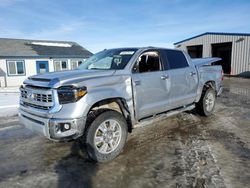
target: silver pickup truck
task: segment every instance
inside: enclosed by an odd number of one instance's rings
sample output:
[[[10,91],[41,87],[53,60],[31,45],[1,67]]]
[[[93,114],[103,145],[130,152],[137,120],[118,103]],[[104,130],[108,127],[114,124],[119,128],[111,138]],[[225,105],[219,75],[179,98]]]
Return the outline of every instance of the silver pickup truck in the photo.
[[[20,122],[28,128],[43,135],[52,140],[66,140],[81,139],[85,144],[88,155],[94,160],[99,162],[103,162],[111,160],[117,156],[122,150],[126,142],[128,132],[131,132],[133,128],[152,122],[158,118],[167,117],[178,113],[196,108],[197,112],[205,116],[210,116],[214,109],[216,98],[222,91],[222,84],[223,74],[221,66],[213,66],[212,63],[220,60],[219,58],[191,59],[187,53],[178,50],[149,47],[144,48],[121,48],[105,50],[94,55],[90,58],[76,70],[49,73],[32,76],[25,80],[23,84],[20,88],[21,95],[20,100]]]

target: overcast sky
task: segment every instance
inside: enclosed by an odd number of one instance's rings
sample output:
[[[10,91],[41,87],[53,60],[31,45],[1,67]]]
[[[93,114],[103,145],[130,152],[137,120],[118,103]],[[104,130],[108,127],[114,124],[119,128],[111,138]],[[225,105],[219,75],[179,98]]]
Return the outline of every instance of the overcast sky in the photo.
[[[173,43],[204,32],[237,32],[250,33],[250,0],[239,0],[235,1],[225,0],[202,0],[198,1],[190,0],[109,0],[70,0],[66,1],[60,0],[0,0],[0,37],[7,38],[41,39],[74,41],[93,52],[108,48],[130,46],[149,46],[172,47]]]

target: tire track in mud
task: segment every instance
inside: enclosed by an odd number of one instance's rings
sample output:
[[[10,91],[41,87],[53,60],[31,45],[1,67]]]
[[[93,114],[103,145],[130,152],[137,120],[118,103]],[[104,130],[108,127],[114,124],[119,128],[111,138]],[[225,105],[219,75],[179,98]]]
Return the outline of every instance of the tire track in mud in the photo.
[[[219,167],[217,166],[215,157],[207,140],[205,136],[207,131],[203,128],[201,129],[202,124],[200,119],[191,114],[186,113],[179,116],[183,116],[178,120],[179,125],[178,130],[174,131],[176,135],[177,140],[179,140],[180,148],[179,154],[181,159],[181,163],[179,167],[175,167],[183,170],[182,174],[182,178],[184,178],[185,186],[190,187],[226,187],[223,177],[221,176]],[[179,178],[177,178],[177,182],[184,181]],[[184,120],[186,122],[179,122]],[[185,129],[183,124],[185,123]]]
[[[154,165],[150,165],[149,171],[145,171],[145,173],[154,174],[154,183],[157,188],[160,184],[162,187],[162,183],[156,181],[160,177],[169,183],[167,187],[226,187],[224,180],[216,163],[216,159],[208,142],[209,136],[206,129],[207,129],[208,123],[204,122],[200,118],[195,115],[187,113],[182,113],[172,118],[172,127],[161,126],[157,128],[160,130],[143,137],[143,134],[150,132],[145,130],[140,134],[140,138],[137,137],[135,140],[131,141],[135,147],[132,147],[138,151],[144,148],[152,148],[149,146],[156,144],[166,153],[166,148],[172,148],[175,150],[173,154],[164,156],[164,154],[158,152],[161,150],[156,149],[157,152],[153,151],[153,149],[148,150],[148,156],[144,155],[144,161],[156,161],[160,160],[163,166],[171,165],[168,169],[169,173],[167,173],[165,167],[156,171],[152,170],[152,167],[158,168],[158,163]],[[172,182],[168,180],[172,175]],[[159,153],[159,154],[158,158],[156,154]],[[165,159],[170,157],[170,160]]]

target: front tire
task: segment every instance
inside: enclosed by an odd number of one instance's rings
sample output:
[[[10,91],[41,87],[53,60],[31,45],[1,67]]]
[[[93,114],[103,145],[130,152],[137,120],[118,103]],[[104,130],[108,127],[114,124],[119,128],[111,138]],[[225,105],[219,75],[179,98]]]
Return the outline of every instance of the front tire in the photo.
[[[196,109],[198,114],[205,116],[209,116],[213,113],[215,105],[216,99],[216,94],[214,89],[210,87],[209,88],[205,88],[202,93],[201,97],[198,103],[196,103]]]
[[[126,142],[128,133],[126,120],[121,114],[116,111],[112,110],[106,110],[96,115],[95,117],[88,127],[86,131],[85,137],[85,141],[87,152],[89,157],[95,161],[100,162],[106,162],[111,160],[118,156],[122,150]]]

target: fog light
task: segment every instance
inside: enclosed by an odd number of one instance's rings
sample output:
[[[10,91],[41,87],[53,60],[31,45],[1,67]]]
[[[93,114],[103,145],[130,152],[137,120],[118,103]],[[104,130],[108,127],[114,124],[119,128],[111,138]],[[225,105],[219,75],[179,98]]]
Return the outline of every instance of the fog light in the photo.
[[[64,129],[67,130],[71,129],[70,128],[70,124],[66,123],[64,125]]]

